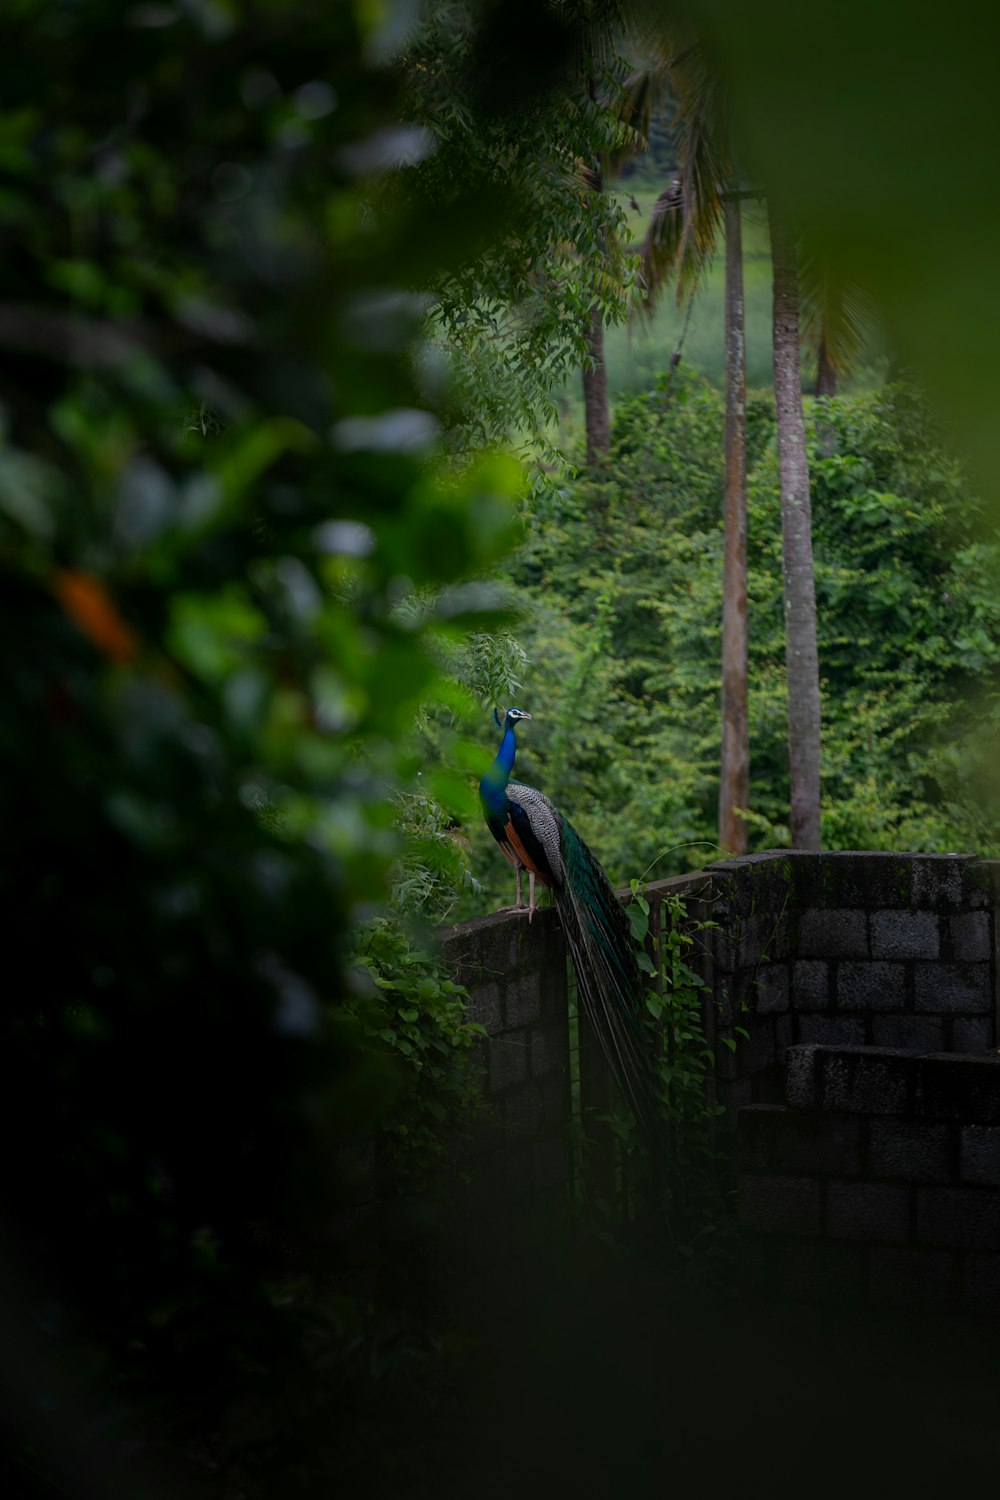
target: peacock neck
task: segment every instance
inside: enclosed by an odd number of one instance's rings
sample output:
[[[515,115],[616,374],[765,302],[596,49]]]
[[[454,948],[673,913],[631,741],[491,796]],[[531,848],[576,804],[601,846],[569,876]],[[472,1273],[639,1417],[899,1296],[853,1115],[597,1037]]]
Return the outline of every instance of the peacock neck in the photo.
[[[496,761],[498,768],[502,773],[504,782],[508,780],[512,772],[517,748],[515,728],[513,724],[509,724],[505,730],[498,753]]]
[[[513,768],[516,752],[516,737],[514,724],[507,724],[497,755],[489,770],[483,778],[483,783],[488,784],[490,788],[503,789],[509,780]]]

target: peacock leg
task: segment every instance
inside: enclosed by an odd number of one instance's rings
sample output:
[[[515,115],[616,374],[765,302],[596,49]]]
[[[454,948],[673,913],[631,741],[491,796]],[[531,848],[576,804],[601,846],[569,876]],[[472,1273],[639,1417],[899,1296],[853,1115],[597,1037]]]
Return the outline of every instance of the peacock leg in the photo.
[[[522,866],[518,863],[515,867],[516,883],[516,902],[514,906],[502,909],[505,913],[523,913],[528,912],[530,921],[530,910],[524,904],[522,890]],[[533,889],[534,876],[531,874],[532,891]]]
[[[535,902],[535,881],[536,877],[534,871],[529,870],[529,894],[528,917],[530,923],[536,909]]]

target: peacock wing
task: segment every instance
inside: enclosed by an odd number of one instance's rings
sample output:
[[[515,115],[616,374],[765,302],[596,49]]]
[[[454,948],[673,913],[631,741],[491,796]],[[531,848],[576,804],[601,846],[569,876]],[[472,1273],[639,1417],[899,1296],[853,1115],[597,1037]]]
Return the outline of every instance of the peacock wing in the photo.
[[[562,817],[546,796],[535,789],[520,783],[508,783],[508,820],[507,837],[517,850],[521,862],[545,884],[560,889],[564,882],[565,874],[561,836]]]

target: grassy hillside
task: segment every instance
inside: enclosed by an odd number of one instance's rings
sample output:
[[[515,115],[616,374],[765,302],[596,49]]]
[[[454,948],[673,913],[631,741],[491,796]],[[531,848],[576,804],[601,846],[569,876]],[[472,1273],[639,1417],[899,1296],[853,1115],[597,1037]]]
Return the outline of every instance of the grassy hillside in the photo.
[[[685,325],[686,308],[679,308],[671,291],[661,301],[651,321],[641,313],[630,329],[615,328],[608,331],[607,356],[610,389],[614,397],[647,389],[667,366]],[[771,266],[765,209],[753,202],[744,205],[744,276],[747,318],[748,384],[752,387],[769,385],[772,377],[771,336]],[[713,263],[694,302],[683,348],[683,361],[705,375],[713,383],[721,386],[723,374],[724,253],[720,244],[720,253]],[[643,239],[660,187],[647,182],[637,185],[633,194],[641,211],[628,210],[637,245]]]
[[[707,273],[687,319],[687,307],[678,307],[671,291],[664,296],[651,320],[639,311],[629,327],[610,328],[606,335],[606,358],[610,400],[648,391],[667,368],[687,322],[682,354],[684,366],[705,376],[713,386],[722,387],[724,364],[724,254],[721,250]],[[771,265],[765,205],[748,201],[743,208],[744,279],[746,311],[747,382],[750,389],[770,387],[772,380],[771,322]],[[627,209],[636,247],[642,240],[661,186],[647,174],[630,180],[619,190],[626,204],[634,197],[640,210]],[[582,401],[578,381],[563,392],[561,441],[571,448],[582,427]],[[872,388],[884,375],[884,360],[875,352],[843,385],[848,394]],[[806,357],[802,373],[807,389],[816,374]]]

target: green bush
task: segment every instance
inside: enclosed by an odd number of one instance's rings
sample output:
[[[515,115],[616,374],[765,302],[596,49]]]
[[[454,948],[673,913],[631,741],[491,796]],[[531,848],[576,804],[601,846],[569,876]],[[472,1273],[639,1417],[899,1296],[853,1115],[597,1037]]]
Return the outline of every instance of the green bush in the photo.
[[[0,384],[0,645],[5,687],[0,753],[7,989],[0,1024],[0,1099],[4,1224],[0,1319],[10,1461],[45,1487],[104,1495],[163,1493],[156,1469],[188,1454],[196,1486],[218,1484],[218,1465],[235,1466],[254,1493],[325,1493],[353,1449],[343,1395],[379,1392],[383,1360],[367,1303],[379,1250],[353,1244],[347,1144],[448,1109],[465,1085],[449,1085],[457,995],[404,965],[393,1003],[413,1002],[419,1017],[377,1048],[350,972],[356,926],[387,898],[399,843],[393,800],[413,788],[407,737],[420,703],[448,702],[437,638],[497,623],[495,608],[440,591],[495,564],[509,538],[517,468],[496,458],[434,467],[435,414],[412,355],[421,312],[398,279],[419,244],[427,270],[453,255],[447,209],[373,207],[372,156],[394,126],[398,80],[377,62],[385,42],[358,8],[80,5],[22,0],[1,23],[9,68],[0,123],[1,346],[19,360]],[[426,1042],[425,1095],[414,1082],[409,1026]],[[399,598],[409,590],[432,600],[417,618],[402,618]]]

